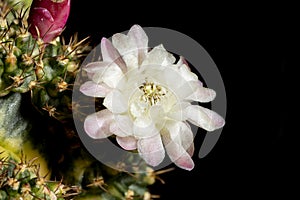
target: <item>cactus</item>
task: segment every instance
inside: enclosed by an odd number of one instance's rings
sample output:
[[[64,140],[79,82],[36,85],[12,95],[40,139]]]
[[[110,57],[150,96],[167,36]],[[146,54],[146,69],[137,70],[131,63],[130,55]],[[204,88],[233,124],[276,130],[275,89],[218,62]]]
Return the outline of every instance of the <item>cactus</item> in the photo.
[[[25,200],[40,199],[50,200],[57,199],[65,199],[72,196],[77,195],[77,188],[73,187],[69,187],[65,185],[60,181],[50,181],[45,179],[45,177],[40,174],[40,169],[38,164],[35,164],[35,158],[28,161],[22,156],[20,161],[17,161],[9,157],[2,157],[0,160],[0,199],[27,199]],[[4,152],[0,152],[0,155]]]
[[[29,119],[25,119],[21,114],[22,96],[18,93],[13,93],[0,98],[0,179],[0,199],[33,199],[37,198],[52,199],[61,199],[70,195],[70,191],[75,189],[64,185],[59,181],[49,181],[50,170],[41,150],[34,143],[30,134],[32,127]]]
[[[47,166],[46,162],[40,154],[41,153],[32,143],[29,132],[31,131],[31,126],[28,119],[26,119],[22,116],[20,112],[21,102],[21,95],[17,93],[12,94],[7,96],[3,98],[0,98],[0,152],[2,152],[0,158],[7,157],[12,158],[18,161],[22,150],[26,154],[29,159],[32,159],[39,156],[39,160],[41,173],[46,174],[49,172],[48,166]]]
[[[76,108],[72,103],[72,89],[79,67],[85,56],[91,48],[87,38],[79,41],[76,34],[67,41],[61,36],[57,35],[52,39],[43,40],[39,34],[32,34],[29,29],[30,25],[28,20],[30,7],[21,6],[14,0],[0,1],[0,143],[0,199],[116,199],[151,199],[158,196],[151,195],[148,186],[152,185],[158,177],[156,172],[151,168],[141,161],[139,165],[130,170],[135,172],[130,173],[108,167],[101,163],[89,154],[82,145],[76,131],[72,116],[72,109]],[[126,163],[119,162],[121,167]]]
[[[47,199],[53,199],[55,194],[57,199],[67,199],[71,197],[75,199],[91,199],[95,198],[108,199],[122,199],[132,197],[132,199],[146,199],[151,196],[147,187],[155,182],[156,176],[156,172],[141,161],[136,161],[133,163],[140,163],[130,170],[137,172],[131,174],[104,165],[92,157],[85,149],[80,146],[79,140],[73,137],[67,136],[66,130],[71,130],[71,128],[66,128],[64,123],[55,123],[56,120],[50,118],[50,121],[43,122],[43,127],[36,127],[38,122],[34,123],[35,118],[28,119],[26,115],[23,117],[24,108],[28,107],[27,102],[22,100],[23,95],[17,93],[13,93],[0,98],[0,181],[0,199],[18,198],[31,199],[35,197]],[[43,190],[39,189],[41,180],[44,183]],[[21,169],[22,167],[22,173],[12,173]],[[120,162],[118,166],[123,167],[125,163]],[[24,111],[34,112],[28,108]],[[58,141],[67,146],[59,145]],[[42,135],[40,134],[42,129],[44,129]],[[49,127],[45,126],[49,123]]]
[[[0,32],[1,43],[0,48],[0,97],[13,92],[25,93],[30,92],[33,104],[36,108],[52,117],[63,119],[67,117],[71,117],[71,102],[70,95],[75,77],[84,53],[90,49],[85,39],[78,41],[76,34],[70,40],[67,45],[63,38],[57,37],[48,45],[40,38],[35,39],[30,32],[28,32],[29,25],[25,14],[28,10],[21,9],[17,10],[11,10],[9,6],[6,2],[1,1]]]

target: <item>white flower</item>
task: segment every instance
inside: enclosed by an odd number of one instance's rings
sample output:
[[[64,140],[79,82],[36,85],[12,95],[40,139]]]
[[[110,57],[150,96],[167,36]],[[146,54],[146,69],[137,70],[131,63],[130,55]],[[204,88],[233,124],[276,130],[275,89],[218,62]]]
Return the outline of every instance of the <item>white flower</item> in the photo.
[[[198,105],[192,105],[191,102],[210,102],[215,98],[216,94],[214,90],[203,87],[196,74],[192,73],[182,57],[177,63],[175,57],[164,49],[163,45],[157,46],[150,50],[148,46],[148,37],[140,26],[134,24],[126,35],[118,33],[112,36],[112,43],[104,37],[101,42],[102,61],[89,63],[84,68],[90,79],[81,86],[80,91],[89,96],[104,98],[103,104],[107,109],[89,115],[84,121],[84,129],[89,136],[96,139],[104,138],[114,134],[119,145],[126,150],[132,150],[137,149],[140,155],[149,165],[156,166],[163,161],[166,151],[171,161],[181,168],[188,170],[193,169],[194,163],[191,158],[194,149],[192,132],[188,122],[198,126],[208,131],[212,131],[223,126],[225,122],[223,118],[213,111]]]

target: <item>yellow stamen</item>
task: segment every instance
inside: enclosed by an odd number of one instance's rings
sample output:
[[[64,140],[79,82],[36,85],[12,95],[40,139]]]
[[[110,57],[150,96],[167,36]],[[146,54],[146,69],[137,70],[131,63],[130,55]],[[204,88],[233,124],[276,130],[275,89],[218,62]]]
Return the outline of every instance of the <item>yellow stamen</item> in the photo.
[[[146,102],[150,104],[150,106],[152,106],[156,104],[160,101],[162,97],[166,95],[166,89],[163,87],[152,82],[145,81],[147,82],[143,83],[139,88],[144,94],[141,96],[141,100]]]

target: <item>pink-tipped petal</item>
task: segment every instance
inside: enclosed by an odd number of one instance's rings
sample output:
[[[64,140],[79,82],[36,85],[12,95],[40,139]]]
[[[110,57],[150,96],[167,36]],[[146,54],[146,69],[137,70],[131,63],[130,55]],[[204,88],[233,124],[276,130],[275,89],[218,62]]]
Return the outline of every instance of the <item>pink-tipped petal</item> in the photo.
[[[166,124],[167,129],[169,133],[169,136],[172,141],[176,143],[180,146],[182,146],[185,151],[188,152],[189,155],[192,156],[194,152],[194,142],[193,144],[194,137],[193,133],[189,124],[181,121],[175,122],[176,121],[171,121]]]
[[[117,49],[116,49],[108,39],[104,38],[102,38],[101,43],[101,51],[103,59],[103,61],[108,62],[113,62],[117,64],[124,73],[127,71],[127,68],[125,63]]]
[[[194,167],[194,163],[193,161],[187,152],[186,152],[176,160],[173,161],[177,166],[181,168],[189,171],[193,169]],[[176,145],[174,148],[176,149]],[[172,151],[174,150],[169,150]]]
[[[124,75],[121,69],[114,63],[112,63],[106,68],[105,69],[101,75],[100,74],[102,81],[108,85],[108,86],[112,88],[116,88],[118,85],[120,81],[123,77]]]
[[[147,163],[152,166],[156,166],[160,164],[163,160],[165,156],[165,151],[162,142],[160,134],[157,134],[157,135],[147,138],[139,139],[137,145],[139,154],[146,162]]]
[[[186,59],[182,56],[181,55],[178,61],[177,60],[176,66],[179,67],[182,65],[185,65],[189,68],[187,69],[191,69],[187,66],[189,65]]]
[[[186,81],[199,81],[198,78],[198,76],[196,74],[192,73],[189,67],[187,66],[189,65],[184,64],[182,66],[181,64],[178,68],[178,73],[180,73],[180,74],[184,79]],[[200,83],[202,84],[201,81]]]
[[[126,137],[129,135],[125,133],[124,134],[123,130],[120,129],[118,125],[114,120],[110,125],[110,132],[111,132],[117,136],[122,137]]]
[[[117,49],[120,54],[121,54],[124,61],[130,70],[130,68],[133,69],[139,68],[137,67],[139,66],[138,59],[139,50],[137,47],[134,38],[132,38],[128,36],[121,33],[116,33],[118,34],[114,34],[112,38],[112,42],[113,46]]]
[[[194,152],[194,148],[195,148],[194,144],[193,140],[194,142],[194,135],[192,131],[191,126],[186,122],[183,123],[187,126],[186,127],[185,131],[182,131],[181,136],[180,136],[182,141],[181,144],[186,151],[190,156],[193,156]]]
[[[88,81],[81,85],[80,90],[82,93],[88,96],[95,97],[104,97],[112,90],[107,85],[103,83],[99,84],[97,84],[92,81]]]
[[[199,83],[194,86],[196,86],[195,89],[191,95],[186,97],[185,99],[194,101],[203,102],[203,103],[213,101],[216,96],[216,92],[213,90],[212,89],[203,87],[201,82],[197,82]]]
[[[141,26],[137,25],[133,25],[135,26],[132,26],[127,35],[135,41],[136,46],[138,50],[138,61],[139,65],[141,64],[145,57],[148,50],[148,37],[144,31]]]
[[[168,155],[171,160],[175,164],[179,167],[186,170],[192,170],[194,167],[194,163],[191,157],[181,145],[176,142],[172,140],[172,139],[168,132],[164,132],[162,136],[162,140]]]
[[[103,72],[105,69],[110,63],[106,62],[98,61],[94,62],[89,63],[83,67],[83,70],[87,72],[90,76],[90,78],[92,78],[94,74],[101,72]]]
[[[122,56],[126,56],[128,54],[134,54],[135,56],[135,52],[136,48],[135,44],[133,40],[127,36],[121,33],[117,33],[112,36],[112,43],[113,45],[118,51]]]
[[[123,149],[128,150],[135,150],[137,147],[137,141],[134,137],[130,136],[126,137],[121,137],[117,136],[116,139],[118,143]]]
[[[185,109],[185,114],[189,121],[194,124],[208,131],[213,131],[224,126],[225,122],[223,118],[220,115],[213,111],[203,107],[196,105],[192,105]]]
[[[187,120],[186,116],[184,114],[184,109],[191,105],[191,103],[187,102],[179,102],[172,106],[172,107],[167,114],[167,117],[176,121],[183,121]]]
[[[114,127],[113,127],[115,132],[116,132],[115,134],[121,137],[132,136],[133,134],[133,123],[129,116],[127,115],[115,115],[114,118],[115,124],[114,122]]]
[[[202,111],[210,118],[213,125],[214,129],[218,129],[223,127],[225,125],[225,121],[223,117],[222,117],[217,113],[211,110],[200,106]]]
[[[166,125],[167,128],[169,133],[170,137],[171,140],[176,143],[180,146],[182,146],[183,149],[188,152],[191,157],[193,155],[194,147],[194,142],[193,144],[194,137],[193,133],[189,124],[181,121],[169,121]]]
[[[84,122],[84,129],[87,134],[92,138],[96,139],[100,139],[105,138],[111,135],[112,135],[109,128],[111,123],[113,119],[113,115],[109,110],[105,109],[87,116]]]

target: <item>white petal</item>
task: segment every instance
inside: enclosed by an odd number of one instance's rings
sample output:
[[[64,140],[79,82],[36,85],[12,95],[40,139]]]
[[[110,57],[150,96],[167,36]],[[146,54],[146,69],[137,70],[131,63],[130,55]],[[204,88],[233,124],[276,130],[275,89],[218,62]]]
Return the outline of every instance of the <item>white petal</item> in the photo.
[[[183,149],[189,153],[191,157],[193,155],[194,147],[194,142],[193,144],[194,136],[190,126],[188,124],[181,121],[170,121],[166,124],[166,128],[168,129],[170,137],[171,140],[179,145],[183,147]]]
[[[134,38],[132,38],[126,35],[119,33],[113,35],[112,40],[113,45],[116,47],[121,55],[127,66],[131,66],[131,68],[133,64],[136,67],[138,67],[138,48],[136,45]]]
[[[162,134],[162,140],[165,147],[168,155],[172,162],[173,162],[179,167],[186,170],[192,170],[194,167],[194,163],[190,156],[183,147],[182,145],[172,139],[170,134],[172,133],[167,131]],[[176,129],[171,131],[181,131],[175,128]]]
[[[121,33],[117,33],[112,36],[112,43],[113,45],[118,51],[121,55],[122,56],[126,55],[127,54],[135,54],[135,52],[137,49],[136,45],[134,40],[126,35],[125,35]]]
[[[216,129],[223,127],[225,124],[225,120],[217,113],[209,109],[199,106],[201,108],[202,112],[205,112],[208,117],[209,117],[212,124],[212,126],[215,130]]]
[[[167,114],[165,113],[162,105],[154,105],[152,106],[151,106],[149,110],[150,116],[153,122],[161,121],[165,116]]]
[[[135,26],[132,26],[127,35],[126,35],[119,33],[113,35],[112,40],[113,45],[117,48],[122,57],[126,64],[129,69],[133,69],[138,67],[142,62],[143,61],[148,50],[148,38],[146,34],[142,28],[138,25],[133,25]]]
[[[113,115],[109,110],[105,109],[95,113],[88,115],[84,122],[84,129],[88,135],[92,138],[96,139],[100,139],[105,138],[111,135],[112,134],[109,129],[111,123],[113,119]]]
[[[157,134],[159,134],[159,130],[157,129],[155,125],[151,120],[152,119],[140,117],[135,120],[133,124],[133,128],[134,136],[138,138],[144,138],[151,137]]]
[[[89,63],[83,67],[83,71],[84,70],[89,73],[96,73],[100,70],[104,70],[102,69],[106,67],[111,63],[107,62],[98,61],[94,62]]]
[[[125,114],[126,115],[115,115],[114,118],[114,123],[112,123],[110,128],[111,132],[112,132],[116,135],[122,137],[132,136],[133,134],[133,123],[129,116]]]
[[[164,45],[160,45],[155,47],[146,55],[146,57],[144,61],[143,61],[142,65],[156,65],[165,66],[173,64],[176,60],[174,56],[168,52],[166,50],[163,46]]]
[[[153,70],[153,72],[148,69],[146,69],[146,71],[147,73],[152,75],[161,85],[167,88],[167,90],[172,90],[170,91],[176,94],[176,89],[186,81],[181,77],[181,75],[175,70],[177,69],[171,66],[165,66],[163,69],[159,70],[160,69]],[[153,68],[149,66],[148,68],[152,69],[150,68]],[[159,66],[155,66],[153,67],[157,67]]]
[[[137,144],[138,148],[138,151],[140,155],[146,162],[147,163],[152,166],[156,166],[160,164],[163,160],[165,156],[165,151],[162,142],[160,134],[156,134],[156,135],[147,138],[139,139]]]
[[[115,135],[121,137],[126,137],[129,135],[126,133],[121,129],[120,128],[116,122],[114,120],[110,125],[110,132],[111,132]]]
[[[194,124],[208,131],[212,131],[219,128],[223,127],[225,123],[224,119],[218,114],[215,112],[206,108],[196,105],[192,105],[185,109],[185,114],[189,121]]]
[[[117,64],[125,74],[126,70],[127,71],[126,65],[120,54],[117,50],[108,39],[104,38],[102,38],[101,43],[101,51],[103,59],[103,61],[111,63],[113,62]]]
[[[172,107],[167,114],[167,117],[172,119],[176,121],[183,121],[187,120],[186,115],[185,117],[184,111],[187,107],[191,105],[190,103],[186,102],[179,102],[172,106]]]
[[[158,132],[159,131],[165,126],[165,125],[167,113],[165,113],[163,106],[159,105],[155,105],[151,106],[151,107],[149,111],[150,116],[153,124],[155,124],[155,126]]]
[[[184,99],[189,96],[190,96],[198,89],[199,85],[200,82],[196,81],[185,81],[182,85],[175,89],[176,95],[177,95],[179,99]]]
[[[187,100],[189,100],[201,102],[209,102],[213,100],[216,96],[216,92],[213,90],[209,88],[206,88],[202,86],[199,86],[194,92],[193,94],[185,98]]]
[[[135,41],[136,46],[138,49],[138,63],[141,64],[145,57],[148,50],[148,37],[144,31],[141,26],[137,25],[133,25],[135,26],[132,26],[127,35]]]
[[[116,90],[113,90],[107,94],[103,102],[103,105],[109,110],[113,113],[122,113],[126,111],[127,111],[127,102],[124,97],[122,93],[120,91]]]
[[[101,78],[105,84],[106,83],[109,87],[113,88],[116,88],[120,81],[123,77],[123,73],[119,67],[114,63],[113,63],[107,67],[103,72],[102,74],[102,78]]]
[[[147,112],[149,105],[147,102],[141,101],[140,100],[141,97],[143,93],[139,90],[138,91],[134,91],[136,92],[130,97],[130,106],[129,104],[130,109],[130,113],[134,118],[143,117],[143,115],[146,119],[147,113]],[[147,118],[149,118],[148,116]]]
[[[191,126],[186,122],[182,122],[186,125],[186,129],[183,130],[180,135],[181,140],[181,144],[183,147],[187,152],[190,156],[193,156],[194,152],[194,135],[192,131]]]
[[[180,65],[178,68],[178,71],[184,79],[184,80],[189,81],[198,81],[198,76],[192,72],[191,71],[189,67],[185,64],[182,64],[184,65]]]
[[[123,60],[124,60],[127,66],[127,71],[133,70],[138,68],[139,67],[137,55],[131,54],[127,54],[123,56]]]
[[[123,149],[128,150],[133,150],[137,148],[137,140],[133,137],[132,136],[126,137],[118,137],[117,135],[116,139],[118,143]]]
[[[95,97],[104,97],[112,90],[107,85],[103,83],[99,84],[97,84],[92,81],[88,81],[84,83],[80,86],[80,91],[84,94],[88,96]]]
[[[182,148],[177,145],[178,144],[172,143],[173,144],[168,146],[170,147],[166,148],[168,154],[170,158],[173,157],[177,158],[177,155],[182,155],[176,159],[173,158],[173,162],[179,167],[186,170],[192,170],[194,167],[194,163],[190,155],[185,151],[182,154],[180,148]]]
[[[108,67],[110,63],[106,62],[95,62],[87,65],[86,66],[84,69],[88,74],[90,79],[91,79],[96,83],[100,83],[104,81],[102,79],[103,75],[103,74]]]
[[[216,92],[214,90],[207,88],[203,87],[202,83],[199,81],[186,81],[186,82],[179,87],[180,88],[175,89],[176,93],[180,99],[184,99],[189,101],[208,102],[212,101],[215,97],[216,96]]]
[[[153,122],[150,116],[146,115],[142,115],[138,117],[137,116],[134,122],[134,125],[139,127],[146,128],[150,127],[153,123]]]
[[[99,72],[93,73],[92,77],[89,78],[94,82],[99,84],[103,83],[103,79],[101,78],[103,78],[103,74],[106,69],[107,68],[102,68],[104,69],[97,71]],[[90,74],[90,77],[92,73],[87,73]]]

